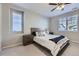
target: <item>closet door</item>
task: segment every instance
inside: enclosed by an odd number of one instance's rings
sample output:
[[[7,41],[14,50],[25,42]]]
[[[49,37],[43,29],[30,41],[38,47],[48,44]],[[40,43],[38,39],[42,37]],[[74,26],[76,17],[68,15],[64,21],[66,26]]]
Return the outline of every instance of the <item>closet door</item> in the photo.
[[[1,18],[2,17],[1,14],[1,4],[0,2],[0,52],[1,50],[1,35],[2,37],[1,32],[1,28],[2,30],[1,25],[2,25],[1,22],[2,19]]]

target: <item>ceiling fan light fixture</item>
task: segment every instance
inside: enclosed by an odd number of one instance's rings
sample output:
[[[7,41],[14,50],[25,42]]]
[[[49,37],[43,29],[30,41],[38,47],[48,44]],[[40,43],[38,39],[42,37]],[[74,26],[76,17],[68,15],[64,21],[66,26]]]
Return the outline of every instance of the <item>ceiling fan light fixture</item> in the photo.
[[[62,4],[58,4],[57,6],[57,10],[60,10],[64,8],[65,6],[63,3]]]
[[[56,5],[51,11],[51,12],[55,10],[59,10],[63,11],[65,9],[65,5],[69,4],[71,3],[49,3],[49,5]]]

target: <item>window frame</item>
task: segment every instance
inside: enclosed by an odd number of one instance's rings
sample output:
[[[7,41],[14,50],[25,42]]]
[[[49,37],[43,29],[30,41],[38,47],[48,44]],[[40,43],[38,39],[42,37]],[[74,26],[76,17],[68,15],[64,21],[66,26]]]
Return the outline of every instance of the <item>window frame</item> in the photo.
[[[72,32],[78,32],[78,14],[76,14],[71,16],[65,17],[63,17],[59,19],[58,24],[58,31],[64,32],[62,31],[69,32],[67,31]],[[69,30],[69,18],[71,23],[71,18],[74,17],[77,22],[76,23],[76,30],[75,31],[73,30]],[[59,24],[61,19],[62,19],[65,18],[66,22],[66,30],[59,30],[59,28],[60,24]]]
[[[78,14],[74,14],[76,15],[73,15],[67,18],[70,18],[70,21],[73,21],[71,19],[72,17],[76,17],[75,21],[76,20],[77,21],[76,24],[77,28],[76,26],[76,31],[71,30],[70,31],[68,26],[68,31],[73,32],[78,32]],[[69,22],[69,21],[68,20],[68,22]],[[68,25],[69,27],[69,24]]]
[[[67,26],[64,27],[66,27],[65,30],[59,30],[60,24],[61,19],[62,21],[66,21],[65,23],[67,24],[67,18],[68,17],[63,17],[59,19],[58,24],[58,31],[63,32],[67,32]],[[65,20],[63,20],[63,19],[64,19]]]
[[[24,33],[24,12],[22,11],[11,8],[10,9],[10,14],[11,26],[11,31],[15,33]],[[22,17],[21,22],[22,20],[21,25],[21,30],[23,31],[13,31],[13,15],[12,14],[13,12],[20,13],[22,13]]]

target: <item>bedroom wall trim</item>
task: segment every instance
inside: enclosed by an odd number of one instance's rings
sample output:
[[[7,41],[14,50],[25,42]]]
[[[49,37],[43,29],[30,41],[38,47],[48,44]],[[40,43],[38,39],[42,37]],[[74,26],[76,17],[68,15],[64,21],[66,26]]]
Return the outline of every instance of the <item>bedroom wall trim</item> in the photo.
[[[79,44],[79,42],[77,41],[71,41],[71,42]]]
[[[13,47],[22,45],[22,42],[18,42],[20,43],[17,43],[9,45],[2,47],[2,49],[10,48]]]

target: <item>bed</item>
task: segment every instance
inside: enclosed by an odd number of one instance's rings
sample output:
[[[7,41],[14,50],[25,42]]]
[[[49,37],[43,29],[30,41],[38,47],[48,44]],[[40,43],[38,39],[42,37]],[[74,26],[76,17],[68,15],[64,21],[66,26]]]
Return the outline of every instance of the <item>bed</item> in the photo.
[[[36,32],[45,31],[39,28],[31,28],[31,34],[34,35],[33,41],[46,48],[52,52],[50,53],[54,56],[56,56],[63,48],[64,50],[63,46],[64,48],[68,43],[69,45],[69,39],[66,37],[63,38],[57,42],[55,42],[49,39],[53,39],[59,37],[60,37],[60,35],[56,35],[48,34],[45,36],[36,36],[35,34]]]

